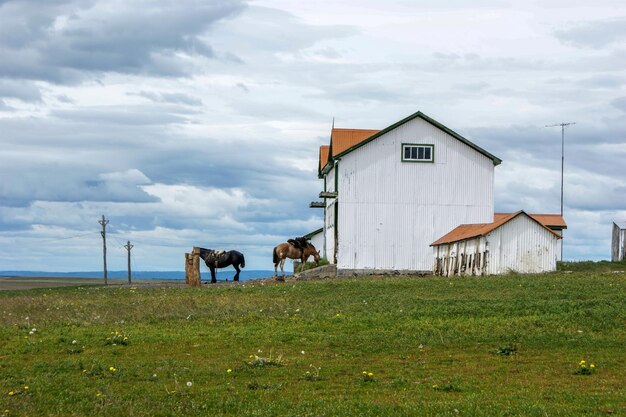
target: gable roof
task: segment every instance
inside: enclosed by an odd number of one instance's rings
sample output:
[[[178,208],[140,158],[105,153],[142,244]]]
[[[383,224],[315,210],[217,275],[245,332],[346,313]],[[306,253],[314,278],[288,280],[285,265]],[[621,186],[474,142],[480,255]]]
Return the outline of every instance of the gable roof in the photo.
[[[370,131],[372,132],[376,132],[356,143],[338,152],[334,151],[334,144],[331,137],[331,148],[333,148],[332,156],[333,158],[340,157],[351,152],[372,141],[390,131],[418,117],[439,129],[447,133],[456,139],[462,142],[492,160],[494,165],[501,164],[502,160],[491,154],[457,133],[419,111],[395,123],[380,131]],[[343,129],[346,130],[356,130],[354,129]]]
[[[321,172],[327,163],[328,163],[329,157],[330,146],[328,145],[324,145],[320,146],[319,158],[319,162],[318,173],[322,173]]]
[[[333,127],[331,131],[331,136],[330,145],[324,145],[320,147],[320,152],[319,169],[318,173],[321,179],[321,173],[334,156],[357,144],[367,138],[379,132],[379,130],[365,129],[358,129],[336,128]]]
[[[331,148],[332,156],[336,156],[351,148],[380,131],[379,130],[365,129],[332,128],[331,135]]]
[[[508,214],[501,213],[498,219],[491,223],[469,224],[464,224],[459,226],[432,243],[430,246],[434,246],[452,243],[477,237],[484,236],[520,215],[524,215],[528,217],[545,229],[560,239],[560,235],[547,227],[526,213],[522,210],[517,212]]]
[[[560,214],[535,214],[527,213],[530,217],[547,227],[553,229],[567,229],[567,225],[563,218]],[[510,213],[494,213],[494,221],[498,220],[501,217],[510,215]]]

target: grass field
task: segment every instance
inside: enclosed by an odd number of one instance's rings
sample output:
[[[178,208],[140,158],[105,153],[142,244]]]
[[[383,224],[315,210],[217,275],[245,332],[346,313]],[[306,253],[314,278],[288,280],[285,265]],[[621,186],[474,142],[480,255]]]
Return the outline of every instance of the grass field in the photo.
[[[0,415],[206,416],[581,416],[626,415],[626,301],[626,274],[595,271],[576,271],[539,275],[478,278],[398,277],[250,283],[197,289],[145,287],[95,287],[38,289],[0,292]]]

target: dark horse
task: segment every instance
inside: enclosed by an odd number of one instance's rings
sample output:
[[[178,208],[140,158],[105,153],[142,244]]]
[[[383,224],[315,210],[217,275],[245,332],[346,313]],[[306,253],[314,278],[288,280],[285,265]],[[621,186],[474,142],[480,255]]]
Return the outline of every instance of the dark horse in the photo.
[[[216,283],[216,277],[215,270],[218,268],[224,268],[231,265],[235,268],[236,273],[233,279],[235,282],[239,281],[240,267],[245,268],[245,259],[242,253],[234,250],[226,251],[219,251],[202,248],[197,248],[199,251],[199,255],[205,262],[206,266],[210,269],[211,275],[211,283]]]

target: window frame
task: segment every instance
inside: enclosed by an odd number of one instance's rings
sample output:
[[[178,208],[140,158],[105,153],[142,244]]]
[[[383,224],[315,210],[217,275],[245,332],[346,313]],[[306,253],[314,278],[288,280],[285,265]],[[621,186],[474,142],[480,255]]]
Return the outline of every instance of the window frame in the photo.
[[[415,143],[402,143],[401,146],[401,162],[422,163],[434,163],[435,155],[435,144]],[[405,158],[405,151],[406,147],[417,147],[430,148],[431,154],[431,159],[416,159],[408,158],[410,159]]]

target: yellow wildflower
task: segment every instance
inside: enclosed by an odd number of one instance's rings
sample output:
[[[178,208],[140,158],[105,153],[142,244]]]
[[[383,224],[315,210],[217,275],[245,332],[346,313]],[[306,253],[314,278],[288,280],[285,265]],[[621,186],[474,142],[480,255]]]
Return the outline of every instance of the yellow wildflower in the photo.
[[[369,377],[373,377],[373,373],[372,372],[368,372],[370,373],[367,373],[368,378]]]
[[[593,369],[595,368],[595,365],[594,364],[590,364],[590,368]]]
[[[13,396],[15,394],[14,391],[10,391],[8,394],[9,396]]]
[[[226,369],[228,370],[225,372],[230,373],[232,372],[232,369]]]

